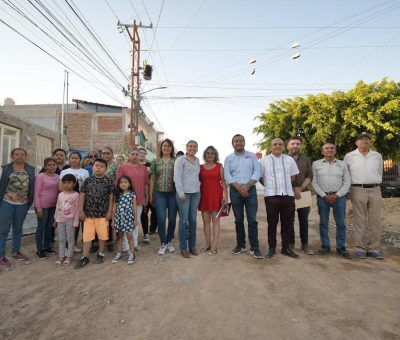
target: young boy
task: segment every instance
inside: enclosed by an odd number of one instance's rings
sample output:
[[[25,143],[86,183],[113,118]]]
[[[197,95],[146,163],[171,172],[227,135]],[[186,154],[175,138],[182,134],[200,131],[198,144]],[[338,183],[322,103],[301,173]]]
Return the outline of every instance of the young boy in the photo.
[[[76,263],[76,268],[81,268],[85,266],[90,262],[88,257],[90,252],[91,243],[97,234],[99,241],[99,252],[97,256],[97,263],[104,263],[104,255],[105,243],[108,239],[108,222],[112,217],[112,207],[114,188],[113,181],[105,175],[107,167],[107,163],[104,159],[98,158],[94,161],[93,168],[93,176],[86,179],[81,188],[79,204],[80,218],[84,222],[83,235],[83,257]]]

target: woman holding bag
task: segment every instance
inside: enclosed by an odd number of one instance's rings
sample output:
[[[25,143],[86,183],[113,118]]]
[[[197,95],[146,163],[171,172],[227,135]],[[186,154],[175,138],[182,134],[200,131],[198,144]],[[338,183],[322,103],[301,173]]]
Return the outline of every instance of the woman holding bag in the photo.
[[[204,233],[206,241],[206,245],[203,251],[208,251],[208,255],[215,255],[217,252],[217,246],[220,233],[220,220],[216,216],[223,204],[227,203],[227,188],[224,176],[224,170],[222,165],[219,161],[219,155],[217,150],[212,146],[208,146],[203,153],[203,160],[206,162],[200,166],[200,174],[199,176],[201,185],[200,187],[201,197],[199,205],[199,209],[202,214],[204,229]],[[212,223],[213,236],[211,240],[211,221]]]

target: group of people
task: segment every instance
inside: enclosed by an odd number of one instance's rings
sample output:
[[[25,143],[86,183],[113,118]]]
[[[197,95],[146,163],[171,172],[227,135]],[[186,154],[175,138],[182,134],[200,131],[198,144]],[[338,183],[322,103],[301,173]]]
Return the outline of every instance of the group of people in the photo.
[[[335,158],[336,148],[332,142],[325,142],[321,148],[323,158],[312,163],[308,158],[301,154],[301,138],[297,136],[290,138],[287,144],[288,153],[284,154],[285,145],[281,138],[271,140],[270,153],[257,162],[256,156],[244,149],[245,139],[240,135],[233,136],[232,143],[235,152],[226,158],[225,165],[225,178],[230,189],[230,198],[235,217],[237,245],[232,252],[237,255],[246,250],[244,222],[244,206],[247,215],[250,252],[257,258],[262,258],[258,243],[258,225],[256,217],[258,206],[256,191],[254,185],[259,180],[264,187],[264,198],[267,215],[268,247],[264,257],[271,258],[276,254],[276,231],[279,220],[281,224],[281,233],[282,243],[281,254],[294,258],[299,258],[294,251],[295,237],[294,221],[297,209],[302,253],[312,255],[316,252],[308,245],[308,219],[311,201],[303,207],[296,208],[296,201],[313,188],[317,195],[317,203],[320,220],[319,226],[320,231],[321,247],[316,251],[320,255],[328,255],[331,249],[329,235],[329,215],[332,208],[336,227],[336,251],[338,255],[348,259],[352,257],[346,249],[346,227],[345,223],[346,205],[346,196],[349,191],[352,204],[355,235],[355,256],[360,259],[369,258],[384,259],[380,249],[382,199],[380,185],[382,181],[383,169],[383,158],[378,152],[371,150],[371,135],[364,132],[356,137],[356,149],[345,156],[343,161]]]
[[[330,209],[332,208],[336,226],[336,252],[346,258],[352,258],[346,249],[346,228],[345,223],[346,195],[350,189],[355,229],[355,257],[383,259],[379,242],[381,230],[380,214],[382,203],[380,188],[383,167],[381,154],[371,150],[371,135],[362,132],[356,139],[357,149],[347,154],[342,162],[335,158],[335,145],[327,141],[321,148],[323,158],[312,163],[300,153],[302,140],[298,137],[291,137],[287,144],[288,154],[284,154],[284,142],[278,137],[271,142],[270,153],[259,161],[254,153],[245,150],[245,138],[238,134],[232,138],[233,153],[226,158],[223,166],[220,162],[218,152],[213,146],[208,146],[202,154],[204,163],[200,166],[197,141],[191,140],[186,144],[186,152],[175,153],[173,142],[167,138],[160,145],[158,157],[151,162],[146,161],[147,151],[143,148],[131,148],[126,162],[122,155],[114,159],[113,149],[105,146],[100,153],[91,153],[83,161],[80,152],[71,152],[68,157],[64,149],[56,149],[44,162],[43,168],[37,176],[33,167],[26,163],[27,153],[20,147],[11,151],[11,164],[3,166],[0,182],[0,267],[11,266],[5,251],[7,238],[12,225],[12,257],[17,260],[27,260],[27,256],[20,251],[23,224],[29,207],[34,204],[38,224],[36,234],[36,256],[41,259],[55,253],[53,246],[57,229],[59,246],[57,264],[66,265],[71,263],[74,253],[84,251],[75,265],[78,269],[88,265],[90,252],[97,252],[96,261],[102,264],[106,247],[111,253],[117,247],[111,263],[118,263],[128,251],[127,264],[135,264],[138,247],[139,227],[143,229],[143,243],[150,243],[150,235],[157,230],[160,240],[159,255],[175,252],[173,242],[178,213],[179,217],[178,237],[180,254],[186,259],[204,252],[213,255],[217,254],[220,229],[219,210],[230,201],[234,215],[236,230],[236,245],[231,253],[238,254],[246,251],[245,212],[247,217],[250,252],[255,258],[264,258],[259,249],[257,213],[258,205],[256,182],[263,184],[268,225],[268,247],[264,257],[271,258],[276,254],[276,231],[279,218],[281,222],[282,254],[294,258],[299,257],[294,251],[295,236],[294,223],[296,210],[298,214],[302,252],[311,255],[315,253],[308,243],[308,225],[309,205],[296,209],[296,203],[312,187],[316,193],[320,222],[321,247],[317,254],[324,255],[330,254],[330,243],[328,230]],[[201,213],[204,227],[205,246],[198,251],[196,236],[198,209]],[[78,247],[80,231],[82,231],[83,250]],[[367,234],[368,224],[372,230]]]

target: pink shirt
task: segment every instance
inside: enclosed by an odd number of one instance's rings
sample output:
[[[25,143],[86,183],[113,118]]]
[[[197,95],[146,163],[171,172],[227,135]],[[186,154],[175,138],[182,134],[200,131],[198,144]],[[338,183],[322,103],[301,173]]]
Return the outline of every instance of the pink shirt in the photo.
[[[41,210],[45,208],[55,207],[57,202],[57,197],[59,192],[58,188],[59,182],[59,175],[55,174],[54,176],[50,176],[44,173],[41,173],[36,176],[35,180],[34,197],[34,205],[37,210]]]
[[[56,223],[64,223],[69,221],[74,220],[74,226],[79,226],[79,193],[76,192],[70,193],[61,192],[58,196],[55,215],[54,218]]]
[[[144,205],[145,201],[145,188],[148,183],[148,171],[146,165],[141,165],[136,168],[133,167],[128,164],[123,164],[119,169],[117,173],[116,180],[116,185],[119,179],[122,175],[126,175],[131,179],[133,186],[133,191],[135,192],[137,203],[137,205]]]

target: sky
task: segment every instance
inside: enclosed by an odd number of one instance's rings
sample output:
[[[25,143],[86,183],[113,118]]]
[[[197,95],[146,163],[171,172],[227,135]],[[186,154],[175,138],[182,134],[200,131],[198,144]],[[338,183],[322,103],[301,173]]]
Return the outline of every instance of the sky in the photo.
[[[6,96],[13,98],[17,104],[62,103],[64,70],[69,67],[69,99],[73,98],[114,105],[130,105],[130,100],[122,95],[121,87],[129,83],[131,60],[131,48],[127,34],[118,32],[117,21],[130,24],[135,19],[146,25],[153,24],[153,29],[140,29],[142,59],[154,66],[153,79],[149,81],[142,80],[143,107],[150,120],[174,142],[177,150],[183,150],[187,140],[196,140],[199,144],[199,156],[208,145],[214,145],[219,151],[222,159],[232,152],[231,139],[234,134],[244,134],[247,149],[256,153],[261,136],[252,133],[258,122],[256,118],[273,101],[307,94],[351,89],[359,79],[367,82],[380,81],[384,76],[399,82],[400,23],[400,0],[373,1],[361,0],[322,1],[318,0],[280,1],[258,0],[254,1],[230,0],[65,0],[16,0],[11,2],[46,33],[39,30],[4,2],[0,2],[0,93],[0,104]],[[77,40],[68,41],[32,5],[61,21]],[[86,47],[98,61],[97,65],[106,69],[107,73],[100,74],[78,49],[80,43]],[[65,64],[60,64],[5,25],[4,21]],[[77,12],[100,42],[100,46],[81,23],[70,7]],[[290,48],[295,41],[299,42],[300,48]],[[300,53],[300,58],[292,59],[294,53]],[[102,47],[107,51],[111,58],[107,56]],[[148,91],[160,87],[168,88]],[[255,58],[255,64],[248,63]]]

